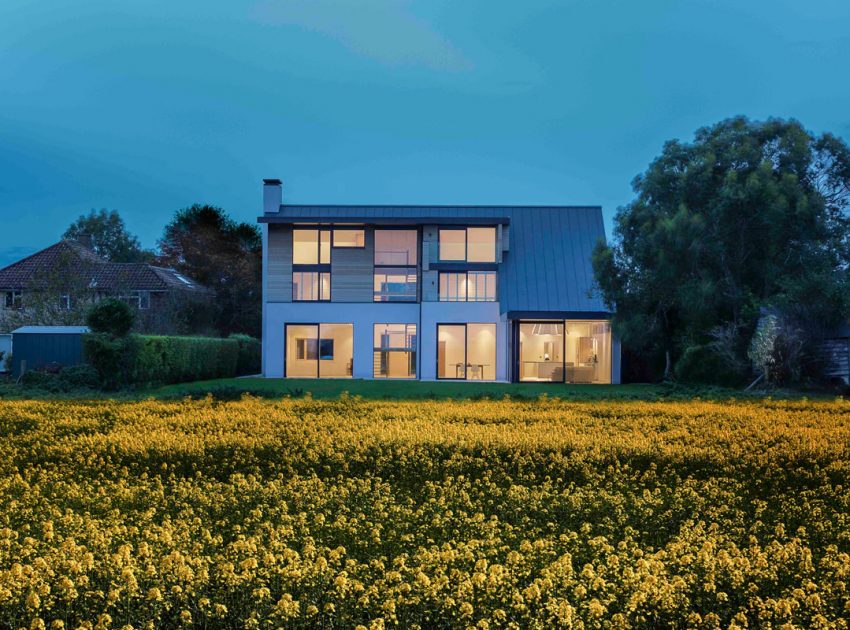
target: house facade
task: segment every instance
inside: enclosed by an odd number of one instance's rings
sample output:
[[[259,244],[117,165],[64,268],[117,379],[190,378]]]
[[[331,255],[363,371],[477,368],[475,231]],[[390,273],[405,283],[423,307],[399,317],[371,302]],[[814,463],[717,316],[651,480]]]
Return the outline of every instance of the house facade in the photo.
[[[263,372],[266,377],[400,379],[618,384],[620,377],[620,347],[610,328],[610,314],[594,290],[590,256],[597,241],[605,239],[601,207],[431,206],[312,206],[283,204],[281,180],[264,180],[263,245]]]
[[[10,330],[25,325],[83,325],[88,307],[95,302],[106,297],[114,297],[125,302],[135,310],[141,329],[146,332],[168,332],[171,327],[170,318],[176,307],[188,301],[209,301],[213,299],[212,291],[174,270],[145,263],[116,263],[105,261],[83,243],[71,240],[62,240],[0,270],[0,329]]]

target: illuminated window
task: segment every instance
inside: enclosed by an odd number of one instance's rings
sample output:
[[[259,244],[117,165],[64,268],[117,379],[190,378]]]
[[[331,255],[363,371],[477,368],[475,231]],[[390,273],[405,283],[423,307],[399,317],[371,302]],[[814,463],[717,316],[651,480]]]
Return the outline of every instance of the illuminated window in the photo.
[[[338,248],[361,248],[365,247],[365,229],[334,229],[333,234],[333,247]]]

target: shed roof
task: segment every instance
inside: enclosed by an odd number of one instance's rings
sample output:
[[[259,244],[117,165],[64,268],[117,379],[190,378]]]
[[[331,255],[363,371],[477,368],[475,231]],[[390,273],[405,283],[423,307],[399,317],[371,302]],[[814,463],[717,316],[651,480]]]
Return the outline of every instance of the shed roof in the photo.
[[[501,206],[365,205],[280,205],[280,213],[267,213],[258,220],[268,223],[292,223],[302,221],[326,221],[383,222],[421,224],[462,223],[466,220],[508,224],[510,248],[499,267],[501,281],[499,302],[503,311],[568,312],[608,312],[595,286],[591,264],[592,251],[598,241],[606,241],[601,206]]]
[[[12,334],[82,334],[90,332],[87,326],[24,326],[12,331]]]

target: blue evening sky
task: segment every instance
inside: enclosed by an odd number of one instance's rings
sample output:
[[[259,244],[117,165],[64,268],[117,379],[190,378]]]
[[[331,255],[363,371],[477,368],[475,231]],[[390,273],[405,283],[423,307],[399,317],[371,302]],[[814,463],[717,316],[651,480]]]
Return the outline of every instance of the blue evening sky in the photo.
[[[0,4],[0,265],[54,242],[73,219],[92,208],[117,208],[146,247],[152,247],[174,210],[199,201],[222,206],[238,219],[253,220],[261,210],[261,178],[281,177],[286,201],[305,203],[602,204],[609,233],[614,210],[631,199],[631,181],[671,138],[689,139],[696,128],[732,115],[796,117],[814,132],[831,131],[850,140],[850,3],[845,0],[696,1],[386,0],[3,0]]]

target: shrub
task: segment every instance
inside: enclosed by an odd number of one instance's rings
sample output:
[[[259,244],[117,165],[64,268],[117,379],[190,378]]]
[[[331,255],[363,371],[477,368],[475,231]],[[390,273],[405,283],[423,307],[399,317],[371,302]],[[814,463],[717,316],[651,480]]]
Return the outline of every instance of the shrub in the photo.
[[[746,380],[746,374],[737,363],[731,362],[720,352],[714,344],[689,346],[676,364],[674,371],[676,377],[681,383],[715,385],[726,387],[736,387],[742,385]]]
[[[84,364],[80,365],[63,367],[59,372],[58,376],[58,380],[63,390],[68,391],[79,389],[98,389],[100,386],[100,376],[97,370],[91,366]]]
[[[105,334],[114,337],[124,337],[128,335],[134,323],[135,317],[133,312],[127,304],[114,298],[108,298],[94,304],[89,310],[86,317],[87,324],[92,332]]]
[[[240,334],[232,334],[229,338],[238,342],[239,346],[236,373],[239,375],[251,375],[261,373],[261,342],[255,338],[248,335]]]
[[[83,335],[82,343],[84,356],[86,363],[95,369],[98,374],[100,386],[105,389],[114,389],[127,384],[128,367],[132,362],[132,357],[135,344],[132,337],[114,338],[108,334],[100,332]]]
[[[112,389],[134,385],[167,384],[236,376],[239,353],[239,344],[238,340],[200,337],[132,335],[122,339],[116,339],[104,334],[93,333],[84,336],[83,347],[86,360],[96,371],[104,388]]]

